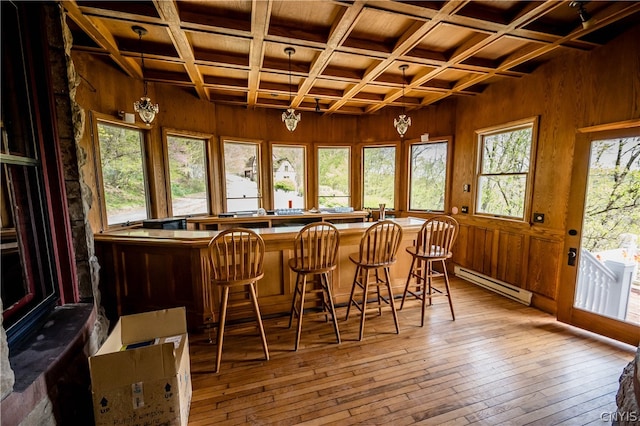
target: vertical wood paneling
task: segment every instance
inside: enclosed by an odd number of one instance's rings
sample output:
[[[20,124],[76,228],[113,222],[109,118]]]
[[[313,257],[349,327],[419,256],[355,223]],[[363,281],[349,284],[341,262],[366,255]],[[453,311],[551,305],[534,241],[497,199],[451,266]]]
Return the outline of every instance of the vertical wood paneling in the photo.
[[[497,259],[497,271],[496,278],[522,288],[522,283],[520,278],[520,274],[522,267],[523,259],[527,254],[523,252],[523,243],[524,235],[508,232],[500,232],[498,240]]]
[[[470,259],[467,255],[467,247],[469,247],[469,241],[470,227],[465,224],[460,224],[459,229],[459,233],[457,239],[453,248],[453,262],[463,267],[470,268],[471,266],[469,259]]]
[[[531,291],[543,295],[552,299],[556,298],[559,271],[562,247],[562,243],[555,241],[532,237],[530,242],[529,257],[529,265],[526,288]]]
[[[473,236],[473,241],[472,246],[470,243],[471,252],[470,256],[473,260],[472,265],[472,269],[487,275],[491,276],[491,258],[492,254],[493,232],[486,228],[474,227],[472,232]]]

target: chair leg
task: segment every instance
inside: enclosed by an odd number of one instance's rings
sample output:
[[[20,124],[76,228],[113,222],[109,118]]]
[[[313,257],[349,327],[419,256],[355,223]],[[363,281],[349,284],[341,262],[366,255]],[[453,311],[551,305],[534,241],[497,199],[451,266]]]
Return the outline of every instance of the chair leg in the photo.
[[[264,352],[266,360],[269,360],[269,355],[266,337],[258,304],[257,299],[255,287],[255,282],[249,284],[250,296],[253,303],[254,312],[256,316],[256,319],[261,336],[263,347]]]
[[[380,285],[383,281],[379,279],[379,270],[375,268],[375,274],[374,272],[375,277],[375,281],[377,297],[378,312],[378,316],[382,316],[382,307],[381,302],[382,304],[382,298],[380,292]]]
[[[220,316],[218,325],[217,344],[217,352],[215,364],[215,373],[218,373],[220,370],[220,366],[221,362],[223,341],[224,331],[226,319],[227,307],[229,295],[229,287],[225,286],[223,290],[222,298],[220,308]]]
[[[394,299],[391,287],[391,281],[390,277],[389,268],[385,267],[384,269],[386,285],[388,293],[389,299],[389,304],[390,304],[396,329],[396,333],[399,334],[399,325],[397,313],[396,311]]]
[[[402,310],[403,307],[405,302],[406,297],[410,283],[412,275],[414,271],[413,271],[416,260],[417,259],[413,256],[412,255],[412,260],[405,286],[401,303],[399,310]]]
[[[446,289],[447,293],[447,296],[452,316],[452,318],[455,322],[455,316],[452,301],[450,287],[450,285],[447,271],[445,262],[443,259],[442,263]]]
[[[335,333],[336,333],[337,343],[341,343],[341,339],[334,305],[333,300],[331,289],[331,283],[329,279],[329,273],[323,273],[320,278],[322,283],[322,279],[324,278],[324,283],[322,284],[326,294],[328,301],[328,305],[333,322]]]
[[[354,295],[355,289],[357,285],[357,281],[361,272],[361,267],[356,265],[356,269],[353,282],[352,287],[350,294],[347,310],[346,314],[345,321],[348,320],[349,315],[352,303],[356,303],[354,300]]]
[[[370,270],[366,268],[365,278],[363,282],[363,295],[361,308],[361,317],[359,335],[359,341],[361,341],[363,337],[364,327],[366,316],[367,301],[369,285],[369,280]]]
[[[296,281],[295,285],[294,292],[292,299],[290,314],[290,318],[288,327],[289,329],[291,328],[294,315],[296,312],[296,304],[297,296],[299,292],[299,287],[300,283],[301,275],[302,274],[298,273],[296,275]]]
[[[299,342],[301,333],[303,313],[304,309],[305,295],[307,280],[307,275],[302,273],[302,280],[300,288],[300,300],[298,314],[298,320],[297,325],[296,338],[294,350],[297,351],[299,346]]]
[[[430,283],[431,278],[430,273],[430,266],[429,262],[423,262],[422,275],[421,279],[422,281],[422,289],[421,310],[422,308],[421,317],[421,327],[424,327],[424,322],[426,306],[426,301],[428,297],[431,304],[431,293],[430,289],[431,289]],[[429,287],[429,291],[427,291],[427,284]]]

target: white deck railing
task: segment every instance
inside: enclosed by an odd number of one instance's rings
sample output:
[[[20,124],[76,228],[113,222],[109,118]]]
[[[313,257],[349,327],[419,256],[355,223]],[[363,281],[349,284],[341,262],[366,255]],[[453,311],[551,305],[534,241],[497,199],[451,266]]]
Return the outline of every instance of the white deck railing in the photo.
[[[595,313],[623,320],[626,319],[631,284],[634,278],[636,264],[633,259],[627,259],[614,253],[607,253],[606,260],[602,261],[587,250],[581,248],[577,289],[576,288],[575,306]]]

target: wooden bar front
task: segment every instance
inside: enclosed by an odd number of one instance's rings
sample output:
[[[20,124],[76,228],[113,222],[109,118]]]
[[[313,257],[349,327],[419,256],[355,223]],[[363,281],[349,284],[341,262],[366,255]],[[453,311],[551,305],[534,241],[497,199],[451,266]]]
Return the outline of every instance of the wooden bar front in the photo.
[[[99,234],[95,235],[96,249],[101,267],[101,277],[100,286],[104,305],[111,320],[123,315],[184,305],[187,309],[189,329],[194,330],[214,322],[218,304],[218,293],[210,290],[208,283],[208,261],[207,244],[219,231],[168,230],[135,228]],[[265,275],[258,283],[258,301],[263,315],[275,315],[289,312],[295,277],[286,264],[292,255],[293,240],[302,226],[291,226],[254,229],[264,238],[266,248],[265,261]],[[360,239],[372,222],[335,224],[340,233],[339,262],[333,281],[334,296],[337,304],[347,303],[355,268],[347,256],[358,251]],[[403,287],[411,260],[405,249],[413,240],[424,221],[416,218],[393,219],[403,227],[403,238],[398,254],[398,261],[391,269],[391,276],[398,294]]]

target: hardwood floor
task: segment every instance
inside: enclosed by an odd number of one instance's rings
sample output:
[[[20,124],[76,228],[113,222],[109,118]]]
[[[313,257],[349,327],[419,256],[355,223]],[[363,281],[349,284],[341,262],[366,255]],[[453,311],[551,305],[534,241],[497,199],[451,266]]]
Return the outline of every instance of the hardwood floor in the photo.
[[[295,326],[288,330],[288,318],[266,319],[265,324],[271,360],[264,360],[259,336],[254,326],[226,333],[220,374],[213,374],[215,345],[208,344],[206,335],[190,335],[193,391],[189,425],[238,424],[433,424],[531,425],[574,424],[602,424],[601,413],[615,412],[615,396],[621,371],[633,357],[635,348],[561,324],[553,317],[454,278],[451,285],[457,321],[452,321],[446,298],[439,299],[427,311],[424,328],[420,328],[420,310],[417,303],[408,304],[399,312],[400,334],[396,335],[391,312],[367,317],[363,342],[357,341],[359,316],[353,315],[344,322],[345,306],[338,309],[342,344],[336,344],[332,326],[323,317],[305,314],[299,352],[293,352]]]

